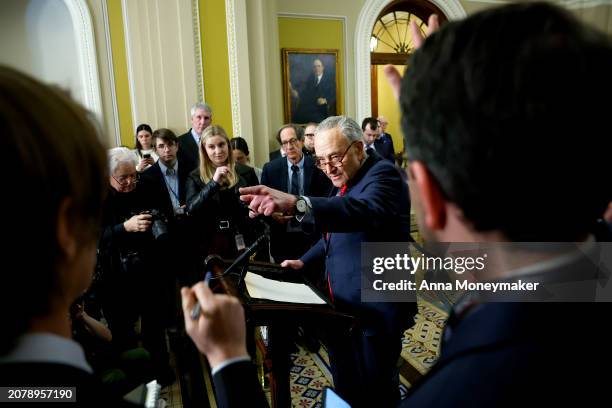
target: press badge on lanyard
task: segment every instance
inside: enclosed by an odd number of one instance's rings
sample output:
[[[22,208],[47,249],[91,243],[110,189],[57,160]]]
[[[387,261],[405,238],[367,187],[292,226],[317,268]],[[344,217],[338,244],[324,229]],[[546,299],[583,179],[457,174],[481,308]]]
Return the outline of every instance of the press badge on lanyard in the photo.
[[[246,247],[243,236],[243,235],[239,233],[235,235],[235,239],[236,247],[239,252],[245,249]]]

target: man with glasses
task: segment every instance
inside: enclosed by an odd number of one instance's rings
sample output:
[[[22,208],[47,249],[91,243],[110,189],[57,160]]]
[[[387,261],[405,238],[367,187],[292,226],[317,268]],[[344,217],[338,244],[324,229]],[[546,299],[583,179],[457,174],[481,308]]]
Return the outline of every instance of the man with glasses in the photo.
[[[355,121],[345,116],[329,117],[318,126],[315,138],[316,164],[328,176],[335,188],[333,197],[327,198],[290,194],[262,186],[241,188],[241,199],[249,203],[253,216],[273,214],[279,212],[294,216],[303,222],[310,221],[323,230],[324,236],[299,259],[283,261],[282,266],[298,270],[324,262],[326,279],[330,297],[336,306],[360,317],[361,329],[348,333],[329,333],[328,342],[335,388],[341,396],[354,406],[391,406],[399,402],[397,360],[401,350],[401,339],[403,331],[412,325],[417,306],[412,303],[361,303],[361,243],[369,242],[407,241],[410,227],[410,205],[407,186],[394,166],[374,152],[368,154],[364,150],[362,130]]]
[[[313,122],[309,122],[311,123],[306,124],[304,131],[304,154],[309,155],[314,155],[315,153],[314,141],[315,131],[318,124]]]
[[[316,168],[314,160],[309,156],[304,155],[302,150],[304,139],[302,128],[294,124],[286,124],[279,129],[276,136],[278,142],[286,153],[286,157],[279,158],[265,164],[262,173],[261,184],[277,190],[298,196],[303,195],[310,195],[320,197],[328,197],[332,185],[322,171]],[[320,237],[320,232],[315,232],[314,228],[305,228],[294,219],[284,219],[280,217],[275,217],[280,222],[272,225],[271,229],[270,244],[271,254],[277,264],[287,259],[294,259],[300,256],[310,248]]]
[[[196,168],[199,164],[199,150],[200,138],[204,130],[212,124],[212,109],[208,104],[202,103],[195,103],[191,109],[191,119],[192,127],[188,132],[178,137],[179,143],[178,159],[186,166],[188,173]]]

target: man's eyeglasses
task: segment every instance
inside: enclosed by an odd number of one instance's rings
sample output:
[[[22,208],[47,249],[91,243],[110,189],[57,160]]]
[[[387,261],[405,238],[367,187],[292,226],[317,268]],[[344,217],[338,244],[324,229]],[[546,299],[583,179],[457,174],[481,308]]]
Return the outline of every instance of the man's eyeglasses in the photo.
[[[281,142],[281,145],[284,146],[291,145],[295,145],[298,141],[298,139],[296,138],[291,138],[291,139],[284,141]]]
[[[326,169],[327,165],[338,168],[343,166],[342,162],[344,158],[348,152],[351,147],[358,141],[356,140],[349,144],[349,145],[342,155],[335,154],[330,156],[328,160],[324,160],[320,157],[315,157],[315,163],[318,168],[322,170]]]
[[[138,182],[140,177],[139,174],[133,174],[135,175],[131,175],[116,177],[112,174],[111,176],[116,182],[122,186],[126,186],[130,184],[134,184]]]
[[[307,133],[303,136],[308,137],[313,137],[316,135],[313,133]]]

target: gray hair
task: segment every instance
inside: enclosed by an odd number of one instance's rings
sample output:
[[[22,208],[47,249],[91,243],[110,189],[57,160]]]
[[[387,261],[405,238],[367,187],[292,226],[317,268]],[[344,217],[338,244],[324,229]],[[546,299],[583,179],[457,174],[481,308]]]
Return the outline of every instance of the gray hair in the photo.
[[[362,140],[363,134],[361,128],[354,120],[347,116],[333,116],[327,118],[316,127],[315,135],[316,135],[323,131],[336,128],[339,128],[341,132],[347,139],[350,143],[357,141]]]
[[[201,109],[211,114],[211,116],[213,112],[212,109],[208,104],[199,102],[193,105],[190,112],[191,112],[191,116],[193,117],[196,111],[196,110]]]
[[[109,171],[111,175],[113,175],[118,166],[123,163],[132,164],[135,168],[137,164],[137,157],[133,151],[126,147],[116,147],[108,150],[108,159]]]

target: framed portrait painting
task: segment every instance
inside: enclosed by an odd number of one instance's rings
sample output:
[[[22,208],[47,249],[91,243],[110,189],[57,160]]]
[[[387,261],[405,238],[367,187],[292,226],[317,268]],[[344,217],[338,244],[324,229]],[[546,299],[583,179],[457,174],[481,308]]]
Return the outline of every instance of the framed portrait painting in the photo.
[[[284,111],[285,123],[291,123],[304,124],[310,122],[320,122],[327,117],[341,114],[338,102],[339,98],[339,57],[337,49],[291,49],[283,48],[282,52],[283,74]]]

